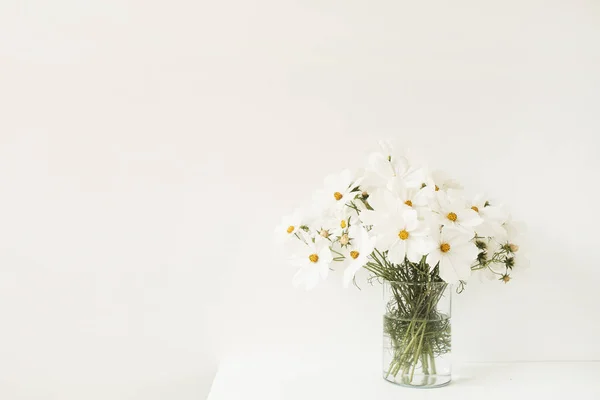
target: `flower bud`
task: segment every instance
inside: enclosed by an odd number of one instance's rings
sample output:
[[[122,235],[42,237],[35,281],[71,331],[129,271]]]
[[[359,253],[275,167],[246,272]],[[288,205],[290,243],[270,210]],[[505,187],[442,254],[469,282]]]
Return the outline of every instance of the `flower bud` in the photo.
[[[340,237],[339,241],[341,245],[347,245],[349,243],[349,239],[348,234],[344,234]]]

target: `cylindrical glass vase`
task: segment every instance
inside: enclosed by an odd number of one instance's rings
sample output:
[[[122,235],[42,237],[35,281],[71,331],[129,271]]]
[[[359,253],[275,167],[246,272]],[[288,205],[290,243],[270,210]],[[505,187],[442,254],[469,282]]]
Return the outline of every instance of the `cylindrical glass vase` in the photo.
[[[390,382],[408,387],[436,387],[447,385],[451,380],[451,285],[442,282],[417,283],[384,281],[384,300],[385,306],[383,322],[383,378]]]

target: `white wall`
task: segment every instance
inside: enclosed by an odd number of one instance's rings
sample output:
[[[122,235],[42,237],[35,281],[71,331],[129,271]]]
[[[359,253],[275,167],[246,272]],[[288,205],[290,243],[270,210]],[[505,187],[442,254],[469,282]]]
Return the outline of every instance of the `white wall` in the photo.
[[[482,190],[504,201],[530,228],[532,268],[507,285],[474,283],[455,300],[454,347],[458,360],[600,360],[599,263],[595,256],[599,216],[595,200],[599,163],[600,6],[594,1],[415,2],[401,1],[199,1],[179,2],[59,1],[2,2],[0,6],[0,307],[0,386],[4,398],[197,398],[206,392],[219,359],[260,351],[379,352],[380,289],[342,290],[336,276],[313,292],[295,291],[290,284],[292,273],[271,244],[272,231],[280,216],[308,199],[325,174],[360,163],[379,138],[393,138],[422,153],[433,164],[447,169],[474,191]]]

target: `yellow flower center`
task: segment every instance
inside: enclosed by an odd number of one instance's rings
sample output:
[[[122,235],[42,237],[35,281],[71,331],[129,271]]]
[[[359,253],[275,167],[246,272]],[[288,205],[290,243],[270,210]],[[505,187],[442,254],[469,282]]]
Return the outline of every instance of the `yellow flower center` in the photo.
[[[308,255],[310,256],[308,257],[311,262],[314,263],[318,262],[319,258],[320,257],[316,254],[310,254],[312,255]]]
[[[455,222],[457,219],[457,214],[453,213],[455,212],[451,212],[447,214],[447,218],[452,221]]]
[[[335,192],[333,195],[337,202],[338,201],[341,199],[342,199],[343,195],[339,192]]]
[[[410,200],[406,200],[404,204],[405,204],[410,207],[414,206],[413,205],[412,201]]]
[[[444,253],[448,252],[450,250],[451,246],[447,243],[442,243],[440,246],[440,250]]]
[[[473,206],[470,208],[476,212],[479,212],[479,208],[476,206]]]
[[[341,220],[340,225],[341,228],[344,229],[347,227],[347,223],[346,220]]]
[[[436,184],[435,187],[435,191],[439,191],[439,188]]]
[[[290,234],[295,230],[295,227],[293,226],[289,226],[287,229],[287,233]]]
[[[360,253],[357,251],[351,251],[350,254],[350,256],[354,259],[358,258],[358,257]]]
[[[404,229],[399,232],[398,237],[402,240],[406,240],[410,236],[408,231],[404,230]]]

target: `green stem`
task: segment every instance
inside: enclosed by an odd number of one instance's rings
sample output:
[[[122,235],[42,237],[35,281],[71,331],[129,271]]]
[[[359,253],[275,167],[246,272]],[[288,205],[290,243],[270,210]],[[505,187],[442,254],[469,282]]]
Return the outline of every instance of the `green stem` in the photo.
[[[412,370],[410,376],[409,382],[413,382],[414,373],[419,359],[424,337],[425,327],[427,323],[426,322],[422,324],[422,332],[420,342],[415,354],[414,361],[412,366]]]
[[[431,373],[432,375],[436,375],[437,373],[435,363],[435,358],[432,350],[429,355],[431,363],[430,362],[431,368]]]
[[[425,375],[429,375],[428,361],[429,351],[427,350],[423,352],[421,356],[421,360],[423,372]]]

